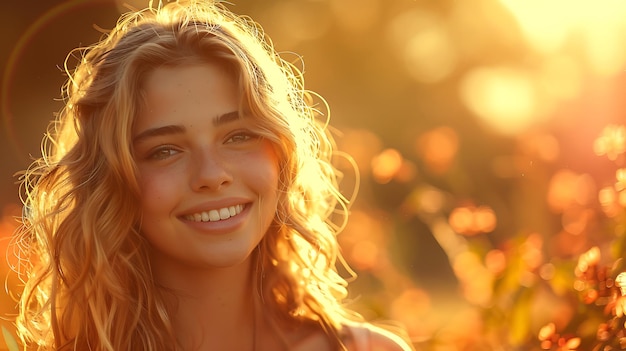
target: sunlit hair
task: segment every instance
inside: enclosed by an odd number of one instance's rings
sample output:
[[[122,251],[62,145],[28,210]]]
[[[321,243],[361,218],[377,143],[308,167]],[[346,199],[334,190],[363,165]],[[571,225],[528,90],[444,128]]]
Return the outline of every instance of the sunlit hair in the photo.
[[[212,63],[220,65],[236,79],[241,94],[240,112],[256,122],[265,137],[273,142],[280,158],[279,203],[274,221],[255,253],[258,291],[266,315],[277,325],[286,326],[305,321],[318,324],[325,330],[334,346],[341,347],[341,325],[357,317],[341,305],[347,293],[345,280],[337,272],[337,264],[342,262],[335,236],[344,224],[348,201],[338,191],[339,174],[333,166],[333,140],[326,125],[328,110],[323,99],[304,90],[302,74],[296,67],[279,57],[259,26],[249,18],[236,16],[221,6],[198,1],[185,4],[181,1],[125,14],[110,33],[95,45],[75,52],[67,57],[80,59],[75,69],[68,69],[69,79],[64,89],[65,105],[44,141],[43,157],[25,171],[22,180],[24,195],[24,225],[16,243],[24,256],[30,259],[22,272],[25,283],[17,322],[19,335],[24,342],[43,349],[74,350],[172,350],[176,347],[170,317],[162,292],[153,280],[144,237],[140,233],[140,190],[131,139],[134,120],[144,106],[143,86],[148,74],[158,67]]]

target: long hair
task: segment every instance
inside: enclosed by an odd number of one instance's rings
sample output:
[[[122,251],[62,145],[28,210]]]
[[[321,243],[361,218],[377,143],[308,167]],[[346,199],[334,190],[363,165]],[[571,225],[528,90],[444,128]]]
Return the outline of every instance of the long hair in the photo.
[[[256,285],[266,316],[283,327],[301,321],[318,323],[335,346],[342,347],[340,332],[342,323],[357,317],[343,306],[347,282],[337,272],[336,264],[342,261],[335,236],[345,223],[348,201],[338,190],[339,172],[333,167],[334,143],[327,126],[328,109],[323,99],[305,89],[301,72],[278,55],[260,26],[249,18],[235,15],[219,4],[180,1],[125,14],[101,41],[90,47],[79,49],[69,55],[80,60],[74,69],[67,69],[69,78],[64,88],[65,104],[44,139],[43,156],[24,172],[21,179],[24,196],[23,226],[16,242],[20,251],[30,259],[22,274],[25,284],[17,320],[18,332],[24,343],[46,350],[174,350],[175,342],[170,317],[163,295],[153,280],[145,240],[140,232],[139,187],[131,140],[134,119],[144,106],[143,86],[146,76],[157,67],[215,62],[234,75],[240,92],[240,108],[262,128],[265,138],[272,141],[279,156],[279,203],[273,223],[259,245]]]

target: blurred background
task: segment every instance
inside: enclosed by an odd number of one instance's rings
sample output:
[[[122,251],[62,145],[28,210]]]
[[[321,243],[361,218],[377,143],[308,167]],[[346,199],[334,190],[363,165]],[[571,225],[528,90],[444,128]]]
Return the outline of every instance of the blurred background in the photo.
[[[349,225],[339,238],[346,258],[359,275],[352,284],[351,305],[369,319],[401,321],[419,350],[596,350],[625,349],[624,302],[619,284],[625,247],[626,165],[626,99],[622,98],[626,87],[626,0],[232,0],[227,6],[236,13],[249,15],[263,26],[284,58],[304,68],[307,88],[320,93],[330,104],[332,125],[338,129],[338,146],[354,157],[362,180]],[[17,224],[15,217],[21,212],[15,173],[26,168],[40,154],[40,142],[49,120],[59,111],[64,60],[71,49],[96,42],[123,11],[146,6],[147,0],[40,0],[36,2],[6,0],[0,15],[1,118],[0,135],[0,233],[3,250]],[[11,255],[0,269],[6,277],[7,294],[0,294],[0,323],[12,334],[11,314],[15,311],[14,297],[20,284],[10,270]],[[350,189],[351,168],[341,162]]]

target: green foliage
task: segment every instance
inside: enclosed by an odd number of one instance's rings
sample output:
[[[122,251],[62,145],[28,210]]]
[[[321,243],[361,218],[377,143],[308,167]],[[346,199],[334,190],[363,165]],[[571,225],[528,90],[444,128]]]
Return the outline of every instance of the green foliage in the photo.
[[[2,334],[6,345],[9,351],[19,351],[18,343],[17,342],[10,331],[4,326],[1,326]]]

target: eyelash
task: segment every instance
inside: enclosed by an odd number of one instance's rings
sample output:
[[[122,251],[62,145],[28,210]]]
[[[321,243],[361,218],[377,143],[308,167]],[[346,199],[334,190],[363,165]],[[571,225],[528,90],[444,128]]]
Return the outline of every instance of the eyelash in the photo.
[[[227,137],[226,142],[229,143],[236,142],[234,143],[248,141],[259,137],[258,135],[249,131],[236,131]],[[236,138],[240,140],[232,140]]]
[[[154,160],[164,160],[177,154],[181,151],[171,145],[163,145],[154,149],[148,154],[147,159]],[[259,135],[249,131],[246,130],[242,131],[237,131],[229,135],[226,139],[226,143],[241,143],[249,141],[260,137]]]
[[[157,148],[150,152],[149,156],[148,154],[148,159],[161,160],[167,159],[168,158],[178,153],[179,151],[174,147],[170,145],[164,145]],[[164,155],[164,152],[168,153]]]

